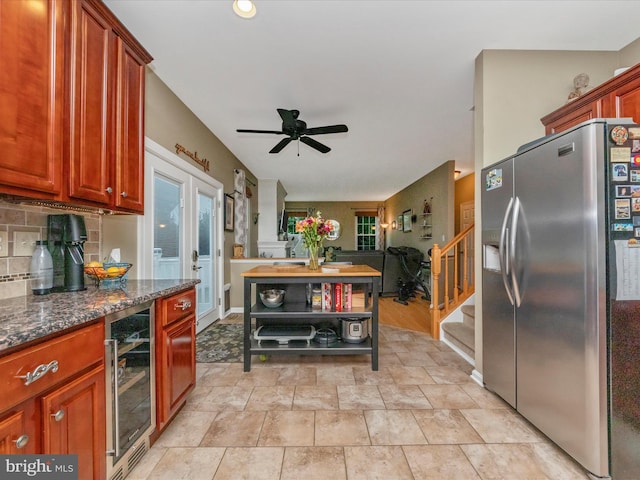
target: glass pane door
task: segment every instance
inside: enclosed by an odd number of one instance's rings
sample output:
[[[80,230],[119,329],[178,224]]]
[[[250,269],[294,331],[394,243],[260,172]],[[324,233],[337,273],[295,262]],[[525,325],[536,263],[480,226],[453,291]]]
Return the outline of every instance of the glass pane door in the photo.
[[[153,276],[158,279],[182,278],[182,240],[183,223],[181,206],[182,190],[182,184],[169,179],[156,173],[154,180],[154,209],[153,216],[154,220],[153,251]]]

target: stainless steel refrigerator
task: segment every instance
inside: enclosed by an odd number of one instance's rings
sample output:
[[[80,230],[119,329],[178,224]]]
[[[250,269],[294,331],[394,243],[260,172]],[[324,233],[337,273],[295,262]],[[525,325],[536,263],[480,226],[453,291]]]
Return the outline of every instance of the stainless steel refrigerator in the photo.
[[[521,147],[515,155],[482,170],[482,261],[483,379],[487,388],[495,392],[595,476],[640,480],[640,126],[627,119],[596,119]]]

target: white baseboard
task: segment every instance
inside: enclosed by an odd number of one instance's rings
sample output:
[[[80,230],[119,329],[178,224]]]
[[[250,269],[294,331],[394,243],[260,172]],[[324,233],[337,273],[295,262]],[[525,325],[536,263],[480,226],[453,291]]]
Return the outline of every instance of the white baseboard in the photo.
[[[483,378],[482,374],[475,369],[472,372],[471,377],[473,380],[481,386],[484,387]]]
[[[229,315],[229,314],[236,313],[243,314],[244,312],[244,308],[242,307],[231,307],[230,309],[225,312],[225,317]]]

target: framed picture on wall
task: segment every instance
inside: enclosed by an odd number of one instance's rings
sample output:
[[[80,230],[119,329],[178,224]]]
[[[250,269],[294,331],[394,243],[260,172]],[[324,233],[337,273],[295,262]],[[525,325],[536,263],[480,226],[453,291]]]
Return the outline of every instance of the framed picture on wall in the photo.
[[[402,215],[398,215],[397,217],[396,224],[396,229],[398,230],[402,230],[403,228],[403,217]]]
[[[404,232],[408,232],[412,231],[412,212],[410,209],[408,210],[403,211],[402,217],[403,219],[402,224],[402,228]]]
[[[234,196],[227,194],[225,194],[224,203],[224,229],[227,231],[234,231]]]

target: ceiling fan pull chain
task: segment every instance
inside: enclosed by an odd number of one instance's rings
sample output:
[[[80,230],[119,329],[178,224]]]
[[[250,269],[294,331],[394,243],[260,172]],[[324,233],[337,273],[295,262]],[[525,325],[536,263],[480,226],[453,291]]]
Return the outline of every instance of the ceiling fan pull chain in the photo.
[[[297,146],[298,150],[297,154],[298,158],[300,156],[299,153],[299,147],[300,141],[298,138]]]

